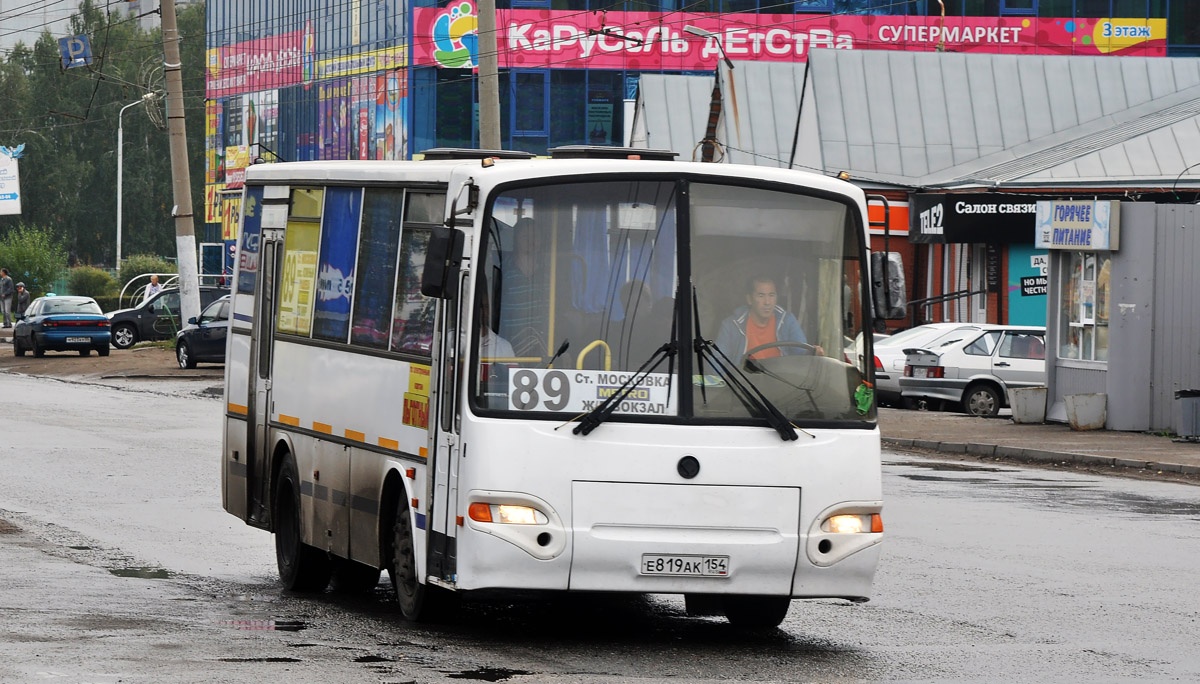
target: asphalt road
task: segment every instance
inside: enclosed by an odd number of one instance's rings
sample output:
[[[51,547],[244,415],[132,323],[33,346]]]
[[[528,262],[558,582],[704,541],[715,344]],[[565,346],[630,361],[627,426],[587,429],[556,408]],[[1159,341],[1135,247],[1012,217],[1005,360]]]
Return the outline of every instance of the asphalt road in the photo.
[[[687,618],[676,597],[631,598],[592,597],[467,606],[454,622],[415,626],[398,618],[385,583],[366,597],[287,595],[276,585],[271,536],[247,527],[221,510],[218,469],[220,406],[208,380],[95,379],[81,383],[0,373],[6,408],[0,417],[0,617],[0,682],[370,681],[385,682],[508,681],[514,682],[907,681],[1200,681],[1199,599],[1191,589],[1200,579],[1200,489],[1187,485],[931,460],[900,452],[888,453],[884,472],[887,536],[873,601],[860,605],[835,600],[796,602],[781,629],[759,634],[740,633],[718,618]]]

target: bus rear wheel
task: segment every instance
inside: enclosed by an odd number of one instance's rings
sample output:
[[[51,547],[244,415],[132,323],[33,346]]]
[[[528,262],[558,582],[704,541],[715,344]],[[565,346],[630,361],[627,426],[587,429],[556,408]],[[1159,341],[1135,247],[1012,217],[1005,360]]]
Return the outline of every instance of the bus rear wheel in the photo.
[[[322,592],[330,582],[331,564],[327,554],[320,550],[302,542],[300,514],[300,481],[294,458],[289,454],[285,458],[275,485],[274,506],[275,540],[277,563],[281,580],[286,589],[301,592]]]
[[[791,600],[785,596],[735,595],[726,595],[721,598],[722,609],[729,622],[737,627],[754,628],[774,628],[782,623],[789,609]]]

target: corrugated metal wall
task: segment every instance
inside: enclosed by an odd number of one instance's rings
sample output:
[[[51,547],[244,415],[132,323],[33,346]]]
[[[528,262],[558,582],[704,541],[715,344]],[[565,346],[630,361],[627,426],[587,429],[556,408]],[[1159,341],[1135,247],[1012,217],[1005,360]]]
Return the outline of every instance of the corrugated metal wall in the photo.
[[[1145,274],[1154,279],[1154,319],[1151,422],[1153,429],[1176,429],[1177,411],[1174,390],[1200,388],[1200,234],[1200,209],[1195,205],[1160,205],[1157,209],[1155,262],[1153,274]]]

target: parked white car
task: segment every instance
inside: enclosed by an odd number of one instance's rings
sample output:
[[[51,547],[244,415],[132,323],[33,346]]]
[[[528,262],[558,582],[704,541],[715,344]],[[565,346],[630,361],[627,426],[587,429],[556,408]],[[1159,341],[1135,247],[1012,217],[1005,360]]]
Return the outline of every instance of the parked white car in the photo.
[[[1045,355],[1045,328],[1037,326],[979,325],[977,330],[956,331],[922,347],[907,347],[904,375],[900,380],[903,400],[927,407],[943,408],[947,405],[960,405],[964,411],[973,415],[988,417],[994,416],[1007,404],[1008,390],[1014,388],[1044,386],[1046,382]]]
[[[881,405],[893,406],[902,405],[900,379],[903,374],[906,360],[905,349],[937,344],[939,340],[957,330],[970,331],[982,330],[980,325],[965,323],[932,323],[907,329],[881,339],[877,337],[874,342],[875,392],[877,400]]]

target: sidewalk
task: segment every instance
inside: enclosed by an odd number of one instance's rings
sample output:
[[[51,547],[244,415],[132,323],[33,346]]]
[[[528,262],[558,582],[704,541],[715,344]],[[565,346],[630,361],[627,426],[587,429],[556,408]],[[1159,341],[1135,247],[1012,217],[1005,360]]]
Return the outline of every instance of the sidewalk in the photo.
[[[947,453],[1045,463],[1068,463],[1078,466],[1108,467],[1145,471],[1139,474],[1169,473],[1200,478],[1200,442],[1175,442],[1172,438],[1146,433],[1109,431],[1073,431],[1065,424],[1018,424],[1005,417],[988,419],[956,413],[880,408],[879,423],[885,447],[918,448]]]

